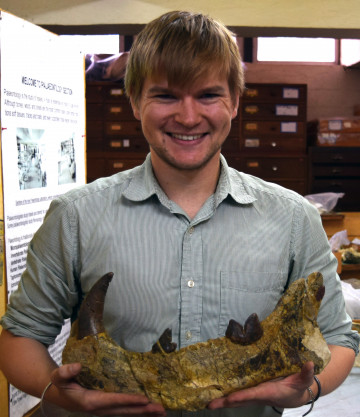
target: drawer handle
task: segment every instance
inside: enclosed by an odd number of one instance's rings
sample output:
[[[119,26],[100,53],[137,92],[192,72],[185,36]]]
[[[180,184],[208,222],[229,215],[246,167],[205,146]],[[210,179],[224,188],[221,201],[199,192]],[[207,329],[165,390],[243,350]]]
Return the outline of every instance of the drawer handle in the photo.
[[[114,162],[113,164],[113,168],[117,169],[122,168],[124,167],[124,163],[122,162]]]
[[[277,170],[278,172],[278,167],[277,166],[273,166],[272,169],[272,171],[276,172]]]
[[[115,114],[123,112],[122,111],[122,107],[120,106],[116,106],[118,107],[111,107],[110,109],[110,113],[115,113]]]
[[[115,124],[111,125],[111,130],[114,131],[120,131],[122,128],[123,127],[119,124]]]
[[[341,187],[342,186],[342,182],[338,182],[334,181],[329,184],[332,186]]]
[[[271,145],[273,147],[277,147],[277,143],[276,142],[272,142]]]
[[[342,155],[336,154],[338,155],[334,155],[332,158],[332,160],[340,161],[344,159]]]
[[[333,168],[332,171],[333,174],[341,174],[343,172],[342,169],[338,168]]]

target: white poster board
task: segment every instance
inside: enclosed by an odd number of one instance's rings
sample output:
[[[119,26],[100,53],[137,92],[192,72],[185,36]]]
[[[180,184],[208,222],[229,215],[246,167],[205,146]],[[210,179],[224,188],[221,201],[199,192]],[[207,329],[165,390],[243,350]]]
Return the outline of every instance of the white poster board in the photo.
[[[85,183],[85,94],[84,55],[78,50],[73,50],[61,41],[60,37],[1,10],[0,24],[1,112],[1,139],[3,186],[5,250],[6,274],[8,296],[17,288],[20,277],[25,267],[27,246],[33,235],[40,225],[52,199],[74,187]],[[10,385],[9,417],[20,417],[40,401],[24,394]],[[59,359],[69,325],[67,325],[57,344],[51,348],[54,358]]]

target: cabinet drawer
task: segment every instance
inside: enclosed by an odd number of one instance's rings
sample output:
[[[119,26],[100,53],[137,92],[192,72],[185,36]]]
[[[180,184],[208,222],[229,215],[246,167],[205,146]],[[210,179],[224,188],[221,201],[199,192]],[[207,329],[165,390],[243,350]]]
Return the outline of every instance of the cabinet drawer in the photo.
[[[102,121],[103,119],[103,105],[102,103],[94,102],[87,102],[86,107],[86,117],[87,121],[91,120],[95,120]]]
[[[87,120],[86,127],[86,137],[87,149],[94,150],[102,150],[103,146],[103,125],[102,121],[94,120]]]
[[[294,191],[302,195],[306,195],[307,193],[307,184],[305,180],[277,180],[276,183],[286,188]]]
[[[287,119],[296,120],[306,120],[306,105],[303,103],[292,103],[294,104],[276,102],[274,103],[243,103],[242,110],[242,118],[248,120],[273,120],[280,119],[289,120]]]
[[[108,151],[135,152],[149,152],[149,147],[147,141],[143,138],[116,138],[110,139],[104,142],[104,150]]]
[[[91,182],[98,178],[104,177],[106,172],[105,166],[107,161],[103,158],[91,158],[87,157],[87,183]]]
[[[86,84],[86,98],[87,102],[96,102],[111,101],[115,101],[127,99],[124,87],[123,87],[122,83],[116,84],[98,83],[100,84]]]
[[[91,102],[102,103],[102,102],[104,98],[104,92],[103,85],[96,84],[92,84],[92,85],[87,84],[86,87],[86,101],[87,103]]]
[[[265,152],[274,153],[278,152],[301,153],[305,153],[306,147],[306,142],[305,138],[298,137],[292,138],[277,137],[269,138],[265,138],[261,137],[257,138],[245,138],[241,142],[241,149],[244,151],[253,153],[260,152]]]
[[[312,173],[314,177],[335,177],[333,178],[342,177],[358,177],[360,181],[360,163],[358,166],[350,165],[319,165],[315,164],[313,167]]]
[[[306,102],[307,85],[303,84],[300,85],[296,84],[260,84],[248,83],[244,92],[243,97],[243,102],[258,101],[275,101],[298,102]]]
[[[123,121],[117,122],[113,121],[115,122],[105,122],[105,134],[107,135],[114,136],[112,135],[128,136],[143,137],[142,132],[141,123],[137,121]]]
[[[103,90],[103,96],[105,101],[117,101],[127,99],[127,98],[124,87],[120,82],[119,85],[104,85]]]
[[[87,182],[91,182],[98,178],[109,176],[114,174],[120,171],[126,170],[142,164],[145,161],[146,153],[139,154],[135,156],[129,158],[121,156],[120,155],[112,158],[108,153],[101,153],[99,157],[92,155],[87,155]]]
[[[118,172],[133,168],[143,163],[145,159],[145,156],[144,158],[138,157],[140,158],[133,159],[133,158],[129,159],[121,158],[107,159],[106,162],[106,175],[112,175]]]
[[[129,103],[123,102],[118,102],[114,103],[105,103],[104,106],[104,117],[108,120],[128,120],[136,122],[136,120],[133,114],[132,109]]]
[[[306,162],[305,158],[293,158],[289,157],[283,158],[269,158],[253,157],[255,158],[245,157],[243,161],[242,169],[243,171],[261,178],[270,180],[277,179],[304,179],[306,174]]]
[[[255,137],[258,135],[279,135],[283,137],[290,137],[294,136],[305,135],[305,122],[289,121],[252,121],[244,120],[242,124],[242,131],[243,137]]]
[[[311,162],[315,163],[342,164],[360,164],[360,148],[340,148],[314,147],[310,148]]]

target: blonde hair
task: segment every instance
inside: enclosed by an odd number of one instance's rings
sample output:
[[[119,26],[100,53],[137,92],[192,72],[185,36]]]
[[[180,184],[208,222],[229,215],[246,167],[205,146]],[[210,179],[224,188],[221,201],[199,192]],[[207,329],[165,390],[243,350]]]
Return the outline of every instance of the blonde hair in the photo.
[[[147,77],[155,77],[159,75],[166,75],[169,85],[178,85],[183,86],[190,84],[210,71],[214,71],[225,75],[228,81],[231,94],[233,100],[242,94],[244,86],[244,77],[240,54],[233,33],[220,23],[209,17],[199,13],[193,13],[185,11],[174,11],[165,14],[147,24],[137,37],[132,46],[127,66],[125,78],[125,89],[136,105],[140,98],[144,82]]]

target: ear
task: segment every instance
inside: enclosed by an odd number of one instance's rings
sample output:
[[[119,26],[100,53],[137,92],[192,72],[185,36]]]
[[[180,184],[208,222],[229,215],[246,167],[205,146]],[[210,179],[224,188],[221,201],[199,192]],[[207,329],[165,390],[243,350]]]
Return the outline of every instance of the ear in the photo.
[[[134,102],[133,97],[130,97],[130,101],[134,116],[137,120],[141,120],[139,106]]]
[[[235,95],[237,96],[234,99],[233,106],[232,119],[233,119],[237,116],[238,112],[239,104],[239,95]]]

